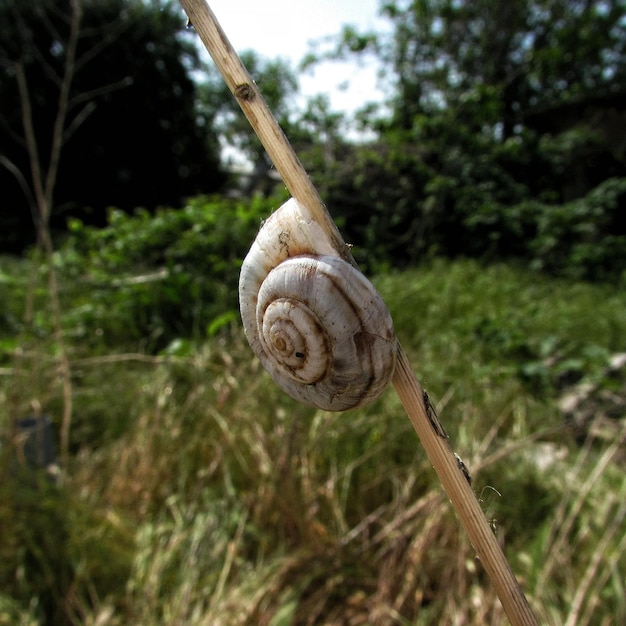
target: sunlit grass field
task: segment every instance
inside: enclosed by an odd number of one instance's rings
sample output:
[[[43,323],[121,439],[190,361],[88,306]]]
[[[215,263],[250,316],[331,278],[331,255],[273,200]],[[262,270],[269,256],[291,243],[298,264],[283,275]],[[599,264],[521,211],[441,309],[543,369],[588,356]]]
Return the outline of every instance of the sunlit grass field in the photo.
[[[175,340],[157,354],[146,352],[141,341],[106,351],[77,331],[70,303],[65,310],[74,399],[69,459],[56,483],[16,468],[15,420],[39,407],[58,428],[61,405],[54,336],[29,330],[12,333],[11,319],[24,317],[25,266],[3,260],[0,287],[5,307],[0,368],[0,427],[3,433],[0,472],[0,624],[179,625],[477,625],[507,623],[499,602],[448,502],[393,389],[367,408],[334,414],[303,407],[280,392],[254,359],[236,321],[206,340]],[[609,371],[611,357],[626,350],[626,293],[623,288],[555,280],[517,266],[486,266],[462,260],[373,277],[394,318],[396,331],[456,450],[472,475],[472,486],[542,625],[617,625],[626,623],[626,373]],[[584,420],[563,412],[563,397],[575,397],[586,383]],[[33,306],[45,311],[44,281]],[[89,287],[66,284],[66,292]]]

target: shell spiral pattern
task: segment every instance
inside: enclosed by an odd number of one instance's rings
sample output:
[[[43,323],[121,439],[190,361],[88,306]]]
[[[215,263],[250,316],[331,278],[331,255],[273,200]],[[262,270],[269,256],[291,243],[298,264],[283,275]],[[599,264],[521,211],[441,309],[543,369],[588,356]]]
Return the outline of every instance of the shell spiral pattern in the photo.
[[[306,242],[302,245],[298,231],[287,231],[281,215],[276,212],[264,225],[243,264],[240,281],[240,304],[246,337],[264,367],[281,389],[293,397],[310,405],[330,411],[339,411],[364,405],[376,399],[390,382],[395,366],[396,340],[391,317],[381,297],[361,272],[339,257],[328,254],[312,254]],[[267,252],[274,248],[280,256],[268,264]]]

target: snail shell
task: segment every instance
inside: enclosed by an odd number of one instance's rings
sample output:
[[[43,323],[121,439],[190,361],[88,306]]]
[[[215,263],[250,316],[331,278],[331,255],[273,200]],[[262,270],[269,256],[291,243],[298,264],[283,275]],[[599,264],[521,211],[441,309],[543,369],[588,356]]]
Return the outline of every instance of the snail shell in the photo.
[[[264,224],[243,263],[239,286],[240,308],[246,337],[264,367],[281,389],[296,399],[325,410],[338,411],[363,405],[376,399],[383,391],[393,376],[396,356],[396,340],[391,317],[381,297],[361,272],[340,257],[326,234],[293,198],[275,212]]]

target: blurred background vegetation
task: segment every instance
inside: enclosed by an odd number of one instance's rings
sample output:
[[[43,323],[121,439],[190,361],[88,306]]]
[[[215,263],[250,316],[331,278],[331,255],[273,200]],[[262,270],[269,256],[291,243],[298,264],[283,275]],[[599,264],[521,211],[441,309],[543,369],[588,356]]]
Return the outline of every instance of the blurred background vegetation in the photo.
[[[286,192],[214,68],[207,66],[176,2],[0,0],[0,476],[0,625],[151,624],[500,624],[506,619],[392,391],[361,410],[335,415],[299,406],[275,388],[242,340],[236,292],[239,266],[263,219],[286,199]],[[323,93],[296,109],[297,69],[249,51],[242,55],[357,257],[385,298],[403,344],[473,478],[473,486],[542,624],[618,624],[626,622],[626,453],[626,6],[622,1],[533,0],[512,2],[416,0],[381,2],[379,11],[392,27],[384,34],[345,27],[327,47],[302,60],[302,69],[326,59],[375,58],[382,64],[387,101],[366,104],[352,116],[332,110]],[[224,146],[234,147],[249,165],[243,173],[225,157]]]

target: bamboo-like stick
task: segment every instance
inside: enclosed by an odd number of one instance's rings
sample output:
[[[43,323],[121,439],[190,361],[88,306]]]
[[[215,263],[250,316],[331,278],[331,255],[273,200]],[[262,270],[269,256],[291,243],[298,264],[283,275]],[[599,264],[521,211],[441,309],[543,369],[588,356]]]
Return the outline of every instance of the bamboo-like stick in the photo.
[[[410,420],[476,552],[477,556],[490,577],[512,626],[539,626],[537,621],[506,559],[470,485],[463,467],[453,452],[446,434],[413,372],[405,352],[399,344],[397,363],[393,383]],[[205,0],[179,0],[182,6],[275,166],[291,195],[309,210],[334,243],[339,253],[352,263],[351,254],[297,156],[263,98],[259,90],[241,61]]]

